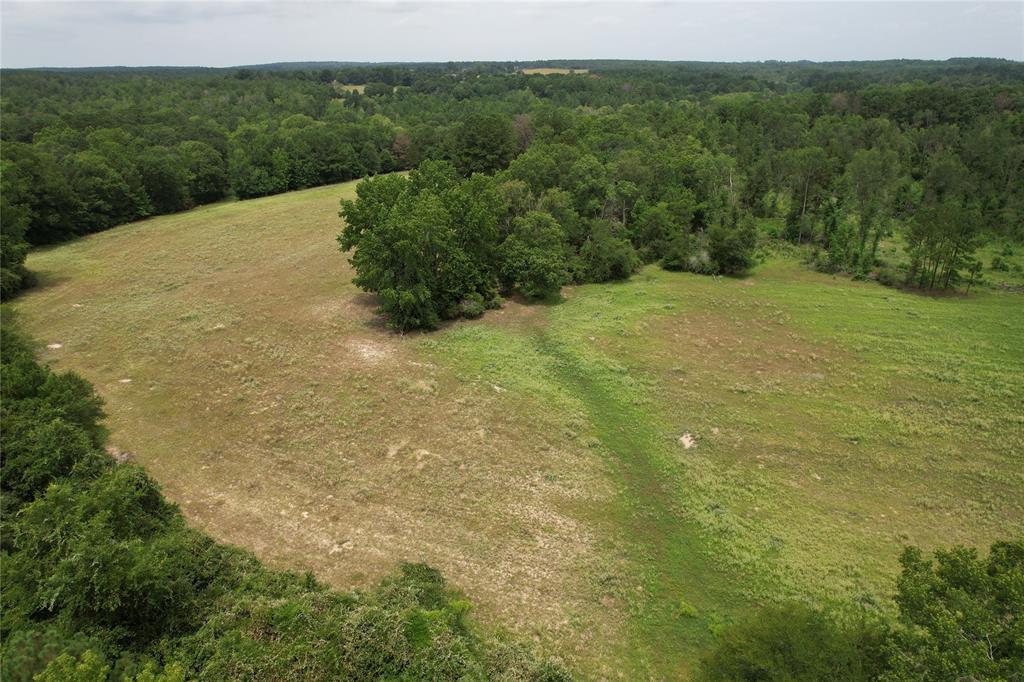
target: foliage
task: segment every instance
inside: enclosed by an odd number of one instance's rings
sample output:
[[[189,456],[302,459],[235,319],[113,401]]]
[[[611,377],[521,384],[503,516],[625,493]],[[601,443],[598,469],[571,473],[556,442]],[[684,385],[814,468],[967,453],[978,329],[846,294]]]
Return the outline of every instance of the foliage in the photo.
[[[507,166],[515,154],[515,146],[511,121],[498,114],[471,114],[456,128],[453,142],[452,159],[461,174],[468,176],[474,173],[492,173]]]
[[[955,679],[1008,680],[1024,678],[1024,540],[994,543],[987,557],[981,559],[975,550],[962,547],[935,551],[934,560],[925,559],[919,549],[907,547],[900,559],[902,570],[896,600],[899,607],[901,628],[890,645],[892,667],[881,679],[893,681]]]
[[[460,302],[473,293],[488,301],[496,295],[494,243],[497,233],[498,200],[491,183],[483,177],[460,181],[448,162],[426,162],[406,177],[391,177],[366,180],[357,187],[357,201],[342,201],[342,214],[347,224],[339,239],[342,249],[353,251],[350,260],[357,273],[355,283],[363,289],[377,293],[391,325],[400,330],[436,328],[441,320],[457,316]]]
[[[0,232],[0,298],[5,299],[23,287],[30,275],[24,265],[29,246],[26,240],[26,235],[30,221],[30,211],[27,205],[12,203],[11,196],[17,196],[23,189],[25,180],[15,165],[8,160],[0,160],[0,224],[3,228]]]
[[[514,285],[525,295],[532,298],[544,298],[554,295],[569,278],[565,253],[567,245],[564,232],[550,214],[532,210],[523,217],[515,219],[511,233],[501,245],[501,276],[510,286]]]
[[[756,245],[756,231],[752,220],[748,218],[734,226],[716,225],[708,231],[707,245],[709,258],[715,265],[718,271],[724,274],[741,274],[752,266],[754,262],[753,258]]]
[[[766,607],[725,629],[701,668],[705,680],[817,680],[824,679],[906,681],[961,679],[986,680],[1013,680],[1024,676],[1024,642],[1021,619],[1024,608],[1024,541],[995,542],[987,558],[979,558],[976,550],[962,547],[936,551],[934,561],[925,559],[918,548],[906,548],[900,560],[902,572],[897,584],[898,622],[889,625],[875,617],[838,610],[816,610],[794,603]]]
[[[5,194],[2,274],[5,296],[30,282],[20,268],[25,242],[43,245],[137,219],[235,196],[255,197],[416,167],[425,160],[448,160],[464,176],[497,173],[525,184],[533,203],[513,217],[540,207],[554,215],[577,253],[589,236],[589,221],[599,217],[619,223],[644,262],[660,261],[678,232],[706,231],[736,211],[785,220],[785,238],[825,249],[821,268],[864,276],[876,267],[879,244],[929,204],[943,203],[950,194],[971,197],[978,236],[1024,239],[1024,142],[1021,124],[1024,77],[1017,66],[997,61],[967,60],[960,62],[702,65],[689,63],[591,62],[587,66],[593,76],[527,77],[514,65],[498,63],[307,67],[301,65],[235,70],[5,71],[2,126]],[[952,286],[957,273],[943,265],[935,284]],[[398,295],[396,305],[413,310],[421,304]],[[575,279],[583,272],[573,254],[567,255]],[[568,207],[585,221],[555,213]]]
[[[616,236],[614,224],[609,221],[598,219],[592,225],[590,237],[580,250],[580,256],[584,265],[587,281],[598,282],[626,279],[640,267],[641,262],[630,242],[624,238]]]

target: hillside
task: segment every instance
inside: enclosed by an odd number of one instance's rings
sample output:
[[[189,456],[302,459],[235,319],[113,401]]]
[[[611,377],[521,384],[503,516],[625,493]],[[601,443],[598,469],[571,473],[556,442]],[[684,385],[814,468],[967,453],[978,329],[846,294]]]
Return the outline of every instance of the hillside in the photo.
[[[588,676],[672,675],[688,671],[719,625],[745,606],[787,596],[803,598],[865,597],[888,609],[900,546],[982,545],[1024,532],[1024,420],[1024,309],[1021,294],[982,291],[967,298],[923,296],[811,272],[786,259],[762,263],[748,278],[711,278],[646,268],[627,282],[566,288],[558,305],[509,303],[477,322],[457,322],[431,334],[395,335],[376,317],[374,300],[351,285],[352,272],[336,246],[338,199],[354,195],[354,182],[242,202],[224,203],[134,223],[31,254],[27,263],[41,283],[16,303],[28,332],[47,345],[43,358],[92,380],[107,402],[113,444],[147,468],[191,521],[219,539],[248,548],[274,566],[309,569],[338,588],[370,586],[403,559],[435,565],[478,605],[484,622],[533,636]]]

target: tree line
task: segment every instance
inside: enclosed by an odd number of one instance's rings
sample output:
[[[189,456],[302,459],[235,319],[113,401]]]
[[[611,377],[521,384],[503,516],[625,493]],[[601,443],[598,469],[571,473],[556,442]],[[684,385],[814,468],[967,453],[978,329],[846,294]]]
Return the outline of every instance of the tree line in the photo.
[[[2,286],[7,296],[32,279],[23,266],[27,247],[62,240],[133,220],[235,196],[245,198],[417,167],[423,161],[448,160],[464,175],[508,170],[536,196],[554,188],[581,192],[575,211],[588,220],[598,216],[630,229],[639,223],[651,229],[651,241],[623,234],[643,259],[698,265],[706,248],[682,233],[704,238],[716,221],[735,226],[756,220],[760,234],[806,245],[819,269],[862,276],[874,273],[918,287],[953,286],[973,265],[972,252],[983,239],[1024,240],[1024,68],[1001,60],[827,64],[704,64],[625,62],[573,62],[591,73],[571,76],[527,76],[513,63],[355,66],[293,70],[280,66],[231,70],[5,71],[0,110],[0,174],[3,184]],[[906,241],[907,260],[888,271],[878,261],[879,246],[895,236]],[[534,168],[546,176],[525,177]]]

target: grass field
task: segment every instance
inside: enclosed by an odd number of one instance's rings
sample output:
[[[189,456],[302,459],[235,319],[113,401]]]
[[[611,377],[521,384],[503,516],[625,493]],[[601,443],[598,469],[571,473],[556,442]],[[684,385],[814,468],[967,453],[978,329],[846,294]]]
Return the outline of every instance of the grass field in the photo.
[[[334,81],[333,86],[338,92],[357,92],[361,94],[365,91],[365,84],[343,84],[335,82]]]
[[[578,75],[590,73],[588,69],[551,68],[551,67],[542,67],[538,68],[530,68],[522,69],[522,73],[526,75]]]
[[[719,625],[757,603],[787,597],[816,601],[857,598],[888,609],[899,550],[907,542],[929,547],[966,543],[980,546],[1024,531],[1024,294],[985,289],[968,297],[927,297],[814,273],[787,259],[764,263],[745,279],[714,279],[647,268],[627,283],[573,287],[557,305],[511,303],[477,321],[455,323],[436,333],[399,336],[386,331],[336,246],[338,199],[354,193],[353,183],[244,202],[226,203],[129,225],[29,256],[43,283],[15,306],[48,360],[89,377],[107,400],[113,444],[149,468],[191,521],[221,539],[249,548],[273,565],[310,570],[340,588],[367,586],[403,559],[433,563],[474,600],[482,626],[509,629],[560,655],[585,678],[684,679]]]

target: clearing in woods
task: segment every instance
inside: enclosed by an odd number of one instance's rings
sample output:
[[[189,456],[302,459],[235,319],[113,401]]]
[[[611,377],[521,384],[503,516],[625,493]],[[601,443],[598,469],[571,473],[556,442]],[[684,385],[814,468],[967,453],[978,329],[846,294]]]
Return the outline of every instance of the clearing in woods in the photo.
[[[589,73],[589,69],[552,68],[548,67],[544,67],[540,68],[527,68],[521,70],[524,75],[580,75]]]
[[[817,274],[785,259],[764,263],[745,279],[716,279],[646,268],[629,282],[568,288],[559,305],[509,304],[478,321],[455,323],[433,334],[394,335],[385,329],[336,246],[338,199],[354,196],[354,182],[243,202],[225,203],[128,225],[30,255],[28,264],[42,282],[15,304],[46,360],[91,379],[107,402],[112,445],[147,467],[191,521],[220,539],[249,548],[275,566],[309,570],[341,589],[370,585],[401,560],[422,560],[438,567],[477,604],[477,622],[531,637],[587,677],[685,678],[718,626],[752,604],[783,597],[868,599],[887,609],[901,545],[986,544],[1024,531],[1024,296],[983,290],[970,297],[933,298]]]

